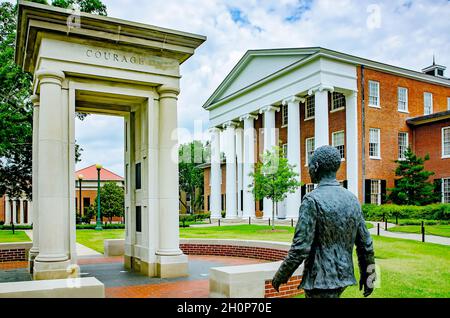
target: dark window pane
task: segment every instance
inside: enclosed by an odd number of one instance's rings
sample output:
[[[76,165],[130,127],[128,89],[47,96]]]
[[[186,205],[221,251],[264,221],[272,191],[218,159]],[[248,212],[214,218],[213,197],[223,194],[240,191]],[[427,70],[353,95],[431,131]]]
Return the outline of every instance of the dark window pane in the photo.
[[[136,180],[136,190],[141,189],[141,163],[137,163],[136,166],[136,176],[135,174]]]
[[[140,206],[136,206],[136,232],[141,232],[141,219],[142,217],[141,208]]]

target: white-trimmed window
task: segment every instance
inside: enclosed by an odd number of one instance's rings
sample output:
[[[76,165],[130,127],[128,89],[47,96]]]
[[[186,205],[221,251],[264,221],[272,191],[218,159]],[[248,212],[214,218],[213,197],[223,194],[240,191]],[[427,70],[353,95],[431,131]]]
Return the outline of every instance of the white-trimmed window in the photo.
[[[371,180],[370,197],[370,203],[372,204],[381,205],[381,180]]]
[[[408,133],[406,132],[399,132],[398,135],[398,158],[399,160],[403,160],[406,159],[405,154],[408,148]]]
[[[342,160],[346,159],[345,158],[345,136],[344,131],[337,131],[339,132],[334,132],[332,135],[332,146],[338,149],[340,153],[341,159]]]
[[[447,110],[450,110],[450,97],[447,97]]]
[[[442,157],[445,158],[450,158],[450,126],[448,127],[446,127],[442,128]]]
[[[443,178],[442,181],[442,203],[450,203],[450,178]]]
[[[281,126],[284,127],[288,125],[288,105],[282,105],[281,112],[281,117],[282,121]]]
[[[332,94],[332,98],[331,111],[335,111],[337,110],[344,109],[345,107],[346,100],[345,99],[345,95],[341,93],[337,92],[333,92]]]
[[[370,158],[376,159],[380,159],[380,129],[373,128],[369,128],[369,154]]]
[[[288,144],[286,143],[282,145],[282,153],[285,158],[287,158],[288,150]]]
[[[305,112],[305,119],[309,119],[314,117],[315,115],[315,96],[313,95],[306,97]]]
[[[380,107],[380,95],[379,82],[373,81],[369,81],[369,106],[374,107]]]
[[[424,115],[428,115],[433,113],[433,97],[432,93],[426,92],[424,94]]]
[[[313,154],[314,153],[315,141],[314,137],[310,137],[312,138],[308,138],[305,140],[306,158],[306,162],[305,166],[309,166],[308,165]]]
[[[313,191],[316,187],[316,185],[312,183],[308,183],[310,184],[306,184],[305,190],[306,194],[307,194]]]
[[[398,87],[398,111],[404,112],[408,112],[408,89],[403,87]]]

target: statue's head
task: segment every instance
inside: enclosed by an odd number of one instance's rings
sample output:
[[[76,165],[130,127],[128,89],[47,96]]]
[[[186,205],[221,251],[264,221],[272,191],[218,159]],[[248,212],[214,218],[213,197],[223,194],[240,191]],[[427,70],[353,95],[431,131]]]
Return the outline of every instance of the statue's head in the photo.
[[[336,173],[340,167],[341,161],[340,152],[334,147],[326,145],[327,146],[322,146],[316,149],[309,163],[309,173],[311,177],[311,181],[316,184],[320,182],[321,179],[325,177],[332,178],[336,178]]]

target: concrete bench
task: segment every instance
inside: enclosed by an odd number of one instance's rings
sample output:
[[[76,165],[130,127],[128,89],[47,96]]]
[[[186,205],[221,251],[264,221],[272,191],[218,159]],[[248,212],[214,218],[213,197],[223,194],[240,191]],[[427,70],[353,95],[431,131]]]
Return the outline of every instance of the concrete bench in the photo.
[[[298,268],[293,275],[288,284],[281,286],[280,293],[276,293],[271,286],[270,282],[281,264],[282,260],[276,262],[264,263],[260,264],[235,266],[230,266],[211,268],[209,281],[210,291],[210,297],[215,298],[254,298],[277,297],[289,297],[301,293],[297,288],[300,282],[303,271],[303,264]]]
[[[123,239],[107,239],[105,240],[104,241],[104,255],[107,256],[122,256],[124,255],[125,245],[125,240]]]
[[[22,282],[0,283],[0,298],[105,298],[105,285],[92,276],[87,278],[62,279],[56,280],[42,280]]]

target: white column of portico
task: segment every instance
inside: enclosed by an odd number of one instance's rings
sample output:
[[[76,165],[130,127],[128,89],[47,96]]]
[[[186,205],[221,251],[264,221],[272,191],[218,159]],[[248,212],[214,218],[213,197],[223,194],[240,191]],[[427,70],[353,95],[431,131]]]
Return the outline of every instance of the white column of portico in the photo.
[[[33,273],[34,279],[51,279],[66,278],[70,273],[66,270],[70,263],[65,245],[68,234],[65,225],[64,213],[67,209],[67,203],[68,199],[64,182],[64,176],[66,172],[64,159],[67,158],[66,152],[68,151],[67,142],[64,141],[64,134],[63,130],[64,124],[63,114],[62,83],[65,77],[63,71],[41,70],[35,74],[40,86],[39,136],[38,163],[38,176],[37,180],[39,212],[39,253],[35,260]]]
[[[12,222],[13,224],[17,224],[18,223],[17,220],[17,201],[14,197],[12,203]]]
[[[236,139],[235,137],[236,123],[231,121],[224,124],[223,126],[225,130],[225,139],[226,175],[226,219],[232,219],[237,217],[237,184],[236,180],[237,175],[236,170]]]
[[[309,90],[308,94],[310,95],[315,94],[315,141],[315,149],[325,145],[329,145],[329,128],[328,105],[328,91],[333,92],[333,87],[329,86],[321,85],[313,89]]]
[[[179,209],[178,205],[179,195],[178,153],[177,148],[178,140],[177,133],[177,104],[179,89],[171,87],[162,86],[158,89],[159,97],[159,205],[159,248],[157,251],[157,273],[160,278],[173,277],[186,275],[188,270],[187,263],[187,256],[183,254],[179,246]]]
[[[220,129],[215,127],[210,129],[211,141],[211,159],[210,182],[210,208],[211,218],[216,219],[221,219],[221,169],[220,146]]]
[[[29,224],[29,225],[33,224],[33,210],[32,201],[27,201],[27,211],[28,217],[27,224]]]
[[[300,136],[301,132],[300,123],[300,101],[304,99],[295,96],[293,96],[283,100],[283,104],[288,106],[288,125],[287,130],[288,134],[287,139],[287,158],[290,164],[295,166],[295,171],[298,175],[297,180],[301,182],[301,170],[300,147]],[[298,218],[301,201],[301,190],[300,188],[294,193],[288,194],[286,201],[286,218]]]
[[[253,218],[255,217],[255,201],[253,193],[249,189],[249,185],[253,184],[253,177],[249,175],[254,172],[255,158],[255,146],[256,142],[255,137],[254,120],[256,120],[257,116],[251,114],[247,114],[239,119],[244,122],[244,138],[243,143],[244,147],[243,164],[243,217],[246,218],[250,217]]]
[[[5,224],[10,224],[11,222],[11,204],[9,196],[5,195]]]
[[[236,147],[237,169],[237,215],[238,217],[242,217],[242,212],[243,214],[242,207],[243,173],[243,130],[240,126],[236,130]]]
[[[272,151],[274,146],[276,146],[278,143],[276,139],[277,137],[275,125],[275,112],[279,110],[279,108],[274,106],[268,106],[264,107],[260,110],[260,114],[264,114],[264,152],[268,151]],[[268,199],[263,199],[263,218],[266,219],[272,218],[272,211],[273,209],[272,200]]]
[[[346,158],[347,178],[348,190],[350,191],[358,197],[358,189],[359,191],[358,182],[359,178],[358,173],[358,134],[357,93],[354,91],[346,95]]]
[[[22,198],[19,199],[20,215],[20,224],[24,224],[24,199]]]

